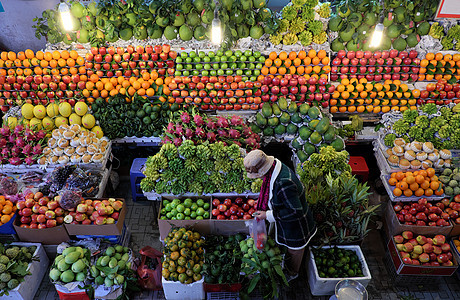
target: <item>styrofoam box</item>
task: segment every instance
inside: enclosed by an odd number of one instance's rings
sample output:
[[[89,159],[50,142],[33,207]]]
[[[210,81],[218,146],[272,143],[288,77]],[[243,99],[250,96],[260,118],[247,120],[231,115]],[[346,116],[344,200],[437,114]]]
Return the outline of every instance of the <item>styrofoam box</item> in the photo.
[[[327,295],[331,295],[335,293],[335,287],[337,283],[341,280],[345,278],[320,278],[315,262],[314,257],[310,247],[310,255],[308,265],[308,280],[311,292],[315,296]],[[359,246],[355,245],[350,245],[340,246],[339,244],[338,248],[352,250],[357,253],[360,262],[362,266],[363,277],[350,277],[346,278],[360,282],[365,288],[371,280],[371,275],[363,254]],[[334,246],[324,246],[325,249],[333,247]]]
[[[26,300],[33,299],[44,277],[49,265],[49,260],[42,245],[39,243],[32,243],[17,242],[10,244],[15,246],[24,247],[36,246],[37,248],[33,256],[37,256],[39,259],[39,261],[32,261],[29,265],[27,270],[32,274],[24,277],[24,281],[14,289],[9,291],[9,295],[7,296],[5,295],[0,298],[5,299],[17,299]]]
[[[178,282],[165,280],[162,276],[162,283],[164,294],[166,299],[171,300],[192,300],[205,299],[204,284],[204,277],[199,281],[189,284],[185,284]]]

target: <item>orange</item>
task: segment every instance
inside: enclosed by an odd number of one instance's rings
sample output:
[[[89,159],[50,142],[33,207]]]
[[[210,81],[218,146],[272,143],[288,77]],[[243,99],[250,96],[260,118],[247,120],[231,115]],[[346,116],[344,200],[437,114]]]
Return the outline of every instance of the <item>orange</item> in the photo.
[[[313,58],[312,59],[312,64],[314,65],[318,65],[321,61],[319,57],[315,57]]]
[[[291,60],[295,60],[293,59],[297,58],[297,53],[293,51],[292,50],[289,54],[289,59]]]
[[[45,52],[44,55],[44,59],[48,61],[51,61],[49,60],[53,59],[53,56],[51,52]]]
[[[425,177],[427,177],[427,171],[425,170],[419,170],[419,175],[421,175]]]
[[[354,105],[348,107],[348,112],[351,112],[352,113],[356,111],[356,106],[352,106]]]
[[[303,66],[298,66],[297,69],[297,73],[300,75],[304,74],[305,70],[305,67]]]
[[[80,55],[78,58],[77,56],[76,63],[78,65],[84,65],[85,61],[84,60]]]
[[[273,51],[274,52],[270,52],[269,57],[269,59],[273,60],[272,61],[276,59],[278,55],[277,54],[277,53]]]
[[[357,107],[357,112],[361,113],[365,111],[365,107],[361,105]]]
[[[286,74],[287,71],[285,67],[280,67],[278,71],[280,75],[282,75]],[[270,74],[272,70],[270,68]]]
[[[401,171],[400,171],[396,173],[395,178],[399,181],[401,181],[405,176],[405,174]]]
[[[418,188],[420,189],[417,189],[414,193],[415,196],[420,197],[424,195],[424,190],[422,188]]]
[[[308,56],[309,57],[312,59],[317,56],[317,52],[313,49],[311,49],[310,51],[309,49]]]
[[[441,61],[443,58],[443,54],[438,52],[438,54],[437,52],[434,59],[437,61]]]
[[[17,57],[15,52],[11,51],[9,51],[7,55],[9,61],[10,60],[15,60]]]
[[[435,57],[434,53],[429,52],[429,53],[426,54],[425,58],[428,60],[433,60]]]
[[[75,60],[76,59],[77,59],[79,55],[78,55],[77,51],[73,50],[71,50],[70,53],[70,57]]]
[[[8,205],[5,205],[3,208],[2,213],[5,214],[10,214],[12,211],[12,206]]]
[[[284,66],[287,68],[289,68],[291,66],[292,62],[292,60],[288,58],[288,60],[287,58],[284,62]]]
[[[424,180],[426,181],[423,181],[420,185],[421,188],[425,190],[429,189],[430,187],[430,182],[428,180]]]
[[[336,106],[331,106],[330,109],[331,114],[332,113],[336,113],[338,111],[338,107]]]
[[[390,178],[388,182],[391,186],[395,186],[397,184],[398,180],[396,178],[392,177],[393,178]]]
[[[263,67],[262,68],[261,73],[264,75],[268,75],[269,71],[269,69],[265,66]]]
[[[347,111],[347,107],[346,106],[342,106],[340,107],[339,108],[339,112],[345,113]]]
[[[433,190],[437,190],[438,189],[440,185],[438,181],[432,181],[430,184],[430,188]]]
[[[26,51],[25,49],[25,55],[27,59],[31,59],[34,58],[35,54],[34,53],[31,49],[27,49]]]
[[[283,51],[279,54],[279,58],[282,60],[286,60],[288,58],[288,54],[284,51]]]
[[[321,59],[325,58],[327,56],[327,52],[324,50],[320,50],[319,52],[318,50],[317,56]]]
[[[300,66],[300,65],[302,62],[302,60],[298,58],[296,58],[293,60],[294,66],[298,67],[296,66]]]
[[[270,59],[266,59],[265,62],[265,66],[269,67],[272,66],[273,62],[274,61]]]
[[[398,188],[396,188],[393,190],[393,194],[397,197],[401,196],[402,194],[402,190]]]
[[[276,74],[278,70],[277,67],[272,66],[269,70],[270,74]]]
[[[417,173],[420,175],[417,175],[416,174],[415,180],[418,184],[422,184],[423,183],[425,179],[423,175],[421,175],[419,174],[421,173]]]
[[[416,177],[412,176],[412,174],[406,174],[406,182],[409,184],[411,184],[415,182],[415,178]]]
[[[429,189],[426,189],[424,195],[425,193],[425,196],[429,197],[433,195],[434,192],[433,191],[431,188],[427,188]]]
[[[409,189],[405,189],[407,190],[404,190],[404,196],[409,197],[411,197],[413,195],[413,191]]]
[[[66,50],[63,50],[60,54],[61,58],[65,59],[66,60],[70,57],[70,53]]]
[[[442,188],[434,191],[435,195],[439,196],[443,194],[444,192],[444,191]]]
[[[305,65],[310,65],[311,63],[311,58],[309,57],[305,57],[307,58],[303,58],[305,59],[303,60]]]
[[[433,177],[435,175],[435,171],[434,168],[430,168],[426,169],[427,176],[429,177]]]
[[[410,184],[410,186],[409,186],[411,190],[415,192],[416,191],[419,189],[419,183],[418,185],[415,181],[414,183]]]
[[[299,51],[298,55],[297,55],[299,59],[305,59],[307,55],[307,54],[304,50],[300,50],[302,51]]]
[[[11,217],[8,215],[3,215],[2,217],[1,215],[0,221],[4,224],[8,223],[10,221]]]

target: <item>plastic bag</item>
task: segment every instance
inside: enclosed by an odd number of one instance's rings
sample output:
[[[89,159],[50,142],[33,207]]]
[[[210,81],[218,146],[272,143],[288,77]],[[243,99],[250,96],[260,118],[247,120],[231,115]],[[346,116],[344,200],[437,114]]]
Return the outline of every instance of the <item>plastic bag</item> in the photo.
[[[249,229],[251,237],[254,239],[254,244],[256,245],[257,249],[262,250],[265,246],[267,239],[267,233],[265,223],[265,221],[257,218],[256,216],[250,223]]]
[[[146,246],[139,251],[142,256],[141,258],[141,262],[137,269],[137,273],[139,277],[139,283],[143,289],[158,290],[162,290],[162,268],[161,257],[164,255],[159,251],[149,246]]]
[[[2,177],[0,180],[0,194],[5,195],[13,195],[17,193],[18,191],[18,184],[14,178],[10,177]]]
[[[75,208],[78,204],[80,204],[83,199],[80,191],[70,190],[63,190],[59,192],[60,199],[59,201],[62,208],[67,210]]]
[[[82,191],[83,196],[88,197],[92,197],[96,196],[99,190],[99,185],[101,181],[102,177],[99,173],[93,173],[89,171],[85,172],[85,171],[77,167],[73,172],[67,179],[65,185],[66,189],[74,190],[78,190]]]

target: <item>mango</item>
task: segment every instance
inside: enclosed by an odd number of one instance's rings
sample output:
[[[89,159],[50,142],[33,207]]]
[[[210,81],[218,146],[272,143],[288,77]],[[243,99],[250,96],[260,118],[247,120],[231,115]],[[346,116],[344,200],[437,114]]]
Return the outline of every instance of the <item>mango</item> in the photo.
[[[113,280],[107,277],[106,277],[104,281],[104,285],[108,287],[111,287],[113,284]]]
[[[110,257],[108,256],[104,256],[101,261],[101,266],[105,266],[104,267],[108,265],[110,261]]]
[[[58,268],[55,268],[51,269],[49,274],[50,278],[52,281],[56,281],[60,279],[61,273],[62,272],[57,269]]]
[[[65,256],[65,259],[64,259],[67,264],[72,264],[77,261],[80,257],[81,253],[79,251],[75,251],[75,252],[70,253]]]
[[[109,263],[109,267],[113,269],[114,268],[117,266],[117,259],[113,257],[113,258],[110,259]]]
[[[61,260],[57,265],[57,269],[62,272],[63,272],[69,269],[70,268],[70,264],[68,264],[64,261],[66,260]]]
[[[65,249],[64,250],[62,253],[63,256],[66,256],[71,253],[75,251],[76,247],[69,247]]]
[[[95,283],[98,285],[100,285],[104,284],[104,278],[100,276],[97,276],[95,279]]]
[[[74,263],[73,263],[71,268],[74,273],[78,273],[82,272],[85,268],[86,266],[82,259],[79,260]]]
[[[75,277],[75,281],[84,281],[86,277],[86,273],[82,272],[78,273],[77,274]]]
[[[61,274],[60,278],[62,282],[67,283],[74,281],[75,277],[74,273],[70,270],[67,270]]]
[[[108,247],[106,250],[105,255],[110,256],[114,255],[115,253],[115,248],[111,247]]]

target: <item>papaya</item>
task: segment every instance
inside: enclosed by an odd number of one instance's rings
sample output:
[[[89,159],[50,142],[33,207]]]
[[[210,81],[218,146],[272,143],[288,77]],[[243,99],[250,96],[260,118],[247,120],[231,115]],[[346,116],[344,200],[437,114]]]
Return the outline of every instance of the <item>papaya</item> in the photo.
[[[298,108],[296,103],[293,101],[292,101],[289,106],[288,108],[288,112],[291,114],[292,114],[296,113]]]
[[[288,124],[290,122],[291,118],[289,114],[285,112],[283,112],[280,117],[280,122],[283,124]]]
[[[256,121],[257,125],[260,125],[258,126],[263,127],[267,125],[267,120],[260,112],[258,113],[257,113],[256,117]]]
[[[312,130],[310,130],[307,126],[303,126],[299,128],[299,135],[302,140],[307,141],[310,136],[312,132]]]
[[[280,114],[282,113],[279,107],[275,102],[273,105],[272,103],[272,106],[273,114],[276,116],[282,115]]]
[[[294,123],[293,125],[292,123],[288,125],[286,129],[286,132],[289,134],[296,134],[298,130],[298,128]]]
[[[303,145],[303,151],[309,156],[314,153],[315,153],[316,149],[316,147],[312,144],[308,142]]]
[[[319,120],[313,120],[309,122],[308,127],[313,130],[315,130],[316,127],[319,122]]]
[[[262,110],[262,115],[265,117],[270,117],[273,113],[273,111],[271,105],[269,103],[265,102],[262,106],[261,112]]]
[[[316,132],[313,132],[310,136],[310,142],[315,145],[320,143],[322,139],[322,137],[319,133],[315,131]]]
[[[302,144],[300,144],[300,142],[296,139],[295,139],[291,142],[291,146],[295,149],[298,150],[302,149]]]
[[[303,103],[303,104],[299,106],[299,111],[302,116],[306,116],[307,115],[310,108],[310,107],[307,103]]]
[[[328,130],[326,132],[323,136],[324,140],[328,142],[332,141],[334,140],[336,135],[335,134],[335,130],[333,126],[329,126]]]
[[[318,107],[314,106],[315,107],[311,107],[308,111],[308,115],[312,120],[317,119],[320,115],[320,109],[319,111]]]
[[[288,104],[286,98],[282,97],[280,97],[278,101],[278,105],[279,107],[282,111],[286,111],[288,107]]]
[[[255,124],[251,124],[250,127],[253,133],[254,133],[258,134],[262,132],[262,130],[259,126]]]
[[[280,124],[279,125],[275,127],[274,132],[275,134],[280,135],[284,134],[286,131],[286,127],[284,125]]]
[[[336,138],[330,145],[337,151],[342,151],[345,147],[343,140],[339,138]]]
[[[306,161],[307,160],[309,156],[304,152],[300,150],[297,153],[297,155],[299,159],[302,163]]]
[[[268,127],[263,130],[263,135],[266,136],[273,136],[274,134],[274,130],[270,127]]]
[[[277,117],[272,117],[268,119],[268,125],[272,127],[277,127],[275,126],[279,125],[279,118]]]
[[[330,121],[329,118],[325,117],[323,117],[319,122],[315,128],[315,129],[319,134],[323,134],[328,130]]]

